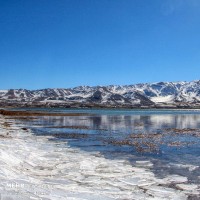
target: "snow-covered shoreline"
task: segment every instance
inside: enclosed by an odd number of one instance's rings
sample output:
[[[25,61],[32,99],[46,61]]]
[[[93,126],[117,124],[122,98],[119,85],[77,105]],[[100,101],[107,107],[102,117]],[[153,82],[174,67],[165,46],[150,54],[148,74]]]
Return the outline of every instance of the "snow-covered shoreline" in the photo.
[[[144,200],[149,199],[187,199],[189,195],[194,195],[198,196],[200,194],[198,185],[192,185],[187,183],[187,177],[172,175],[161,179],[156,177],[151,170],[152,163],[148,160],[138,161],[136,166],[131,166],[129,162],[125,160],[110,160],[105,158],[98,152],[86,152],[76,148],[72,148],[68,146],[67,142],[61,143],[48,142],[48,137],[33,135],[30,130],[22,130],[20,126],[15,124],[11,119],[6,119],[2,116],[0,116],[0,192],[2,200],[9,196],[12,199],[40,199],[44,200],[51,199],[55,200],[60,199],[78,199],[131,199]],[[174,188],[168,186],[174,184]]]

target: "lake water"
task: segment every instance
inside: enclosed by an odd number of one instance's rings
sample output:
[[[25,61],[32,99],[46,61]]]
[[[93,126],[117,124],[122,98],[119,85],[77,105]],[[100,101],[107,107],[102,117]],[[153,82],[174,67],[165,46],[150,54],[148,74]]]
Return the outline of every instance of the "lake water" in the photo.
[[[199,168],[200,162],[200,110],[120,110],[98,109],[31,109],[41,111],[69,113],[87,113],[87,115],[79,116],[54,116],[36,117],[31,120],[23,120],[24,126],[30,128],[36,136],[53,136],[49,139],[49,143],[54,143],[61,144],[64,140],[72,148],[78,148],[82,151],[91,152],[91,153],[98,152],[107,159],[113,160],[126,159],[132,166],[139,165],[136,161],[140,161],[150,160],[153,164],[151,169],[157,177],[162,178],[172,174],[184,176],[188,178],[189,183],[200,184],[200,172]]]

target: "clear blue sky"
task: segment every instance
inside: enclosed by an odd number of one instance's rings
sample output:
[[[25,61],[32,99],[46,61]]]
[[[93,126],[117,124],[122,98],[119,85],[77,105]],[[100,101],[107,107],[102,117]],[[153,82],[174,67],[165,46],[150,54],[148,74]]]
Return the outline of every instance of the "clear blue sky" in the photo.
[[[36,88],[58,87],[63,88],[72,87],[80,85],[88,85],[131,84],[145,82],[195,80],[200,79],[200,0],[194,0],[78,0],[0,0],[0,89],[17,88],[38,89]]]

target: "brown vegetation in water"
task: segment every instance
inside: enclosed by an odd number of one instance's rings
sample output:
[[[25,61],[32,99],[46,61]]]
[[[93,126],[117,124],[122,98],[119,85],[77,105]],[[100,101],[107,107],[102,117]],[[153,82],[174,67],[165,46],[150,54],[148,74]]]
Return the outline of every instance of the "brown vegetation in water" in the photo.
[[[61,133],[56,133],[58,134],[53,134],[52,136],[57,138],[64,139],[77,139],[86,138],[89,136],[87,134],[75,133],[69,133],[65,134]]]
[[[180,147],[187,146],[195,143],[193,142],[187,142],[173,141],[175,142],[171,142],[167,143],[168,146],[173,147]]]
[[[108,143],[113,145],[120,146],[128,145],[129,146],[133,146],[133,143],[129,140],[109,140]],[[106,140],[105,142],[107,142]]]
[[[166,130],[166,131],[180,133],[184,133],[198,131],[199,129],[183,128],[185,129],[170,128],[164,130]]]
[[[128,134],[126,138],[124,139],[110,138],[106,141],[103,141],[106,143],[117,146],[122,146],[126,145],[127,146],[134,147],[138,153],[148,153],[159,152],[161,147],[161,145],[165,145],[169,147],[177,147],[177,148],[189,146],[195,144],[195,142],[193,141],[184,141],[184,142],[178,139],[176,136],[181,137],[182,133],[184,135],[196,137],[200,137],[200,130],[198,129],[177,129],[171,128],[173,129],[166,129],[162,132],[154,133],[136,133]]]
[[[154,143],[155,142],[145,141],[132,141],[127,139],[123,140],[114,140],[114,139],[107,142],[110,144],[116,146],[125,146],[125,145],[134,147],[138,153],[147,153],[160,151],[159,150],[158,144]]]
[[[1,109],[0,112],[1,115],[10,116],[85,116],[90,115],[92,114],[84,113],[55,113],[45,112],[41,112],[25,111],[15,111],[5,110]]]
[[[131,134],[130,133],[129,138],[161,138],[162,136],[163,135],[159,133],[145,134],[147,133],[133,134],[135,133]]]
[[[73,129],[84,129],[88,130],[90,128],[87,126],[49,126],[47,127],[42,127],[45,128],[55,128],[55,129],[59,128],[60,130],[60,128]]]
[[[165,131],[171,134],[176,134],[181,135],[181,134],[185,135],[189,135],[197,137],[200,137],[200,129],[196,129],[186,128],[182,129],[172,128],[167,128],[169,129],[165,129]]]
[[[18,119],[16,120],[22,120],[27,121],[36,120],[37,118],[36,117],[32,117],[24,116],[25,117],[21,116],[10,116],[5,118],[9,120],[11,119],[12,120]]]

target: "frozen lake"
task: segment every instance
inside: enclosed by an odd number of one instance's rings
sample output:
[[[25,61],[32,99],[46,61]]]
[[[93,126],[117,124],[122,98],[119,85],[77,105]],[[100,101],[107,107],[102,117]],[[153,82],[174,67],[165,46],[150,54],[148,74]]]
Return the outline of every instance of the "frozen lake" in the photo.
[[[5,134],[8,132],[10,137],[1,139],[1,171],[0,175],[2,196],[5,196],[10,192],[9,196],[16,200],[22,193],[25,199],[30,199],[30,194],[36,199],[199,199],[200,172],[199,168],[200,162],[200,110],[113,110],[66,109],[38,109],[41,111],[51,112],[80,113],[88,113],[80,116],[48,116],[26,117],[1,117],[1,132]],[[5,122],[10,123],[9,127],[4,126]]]

